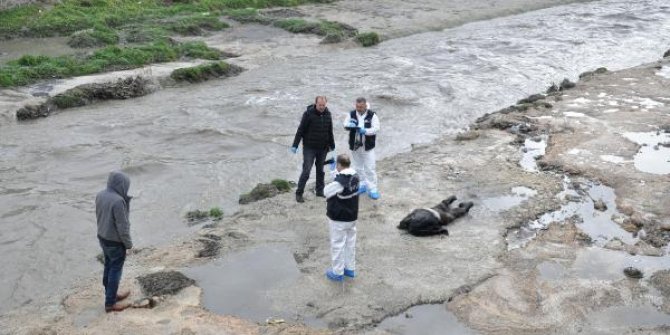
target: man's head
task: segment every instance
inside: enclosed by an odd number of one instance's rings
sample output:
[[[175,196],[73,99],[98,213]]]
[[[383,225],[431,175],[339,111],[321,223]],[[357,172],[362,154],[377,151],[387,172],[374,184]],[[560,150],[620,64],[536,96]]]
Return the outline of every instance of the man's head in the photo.
[[[315,99],[315,107],[317,111],[321,113],[322,112],[326,109],[327,99],[325,96],[317,96]]]
[[[356,110],[359,114],[363,114],[366,112],[367,108],[367,102],[365,98],[363,97],[358,97],[356,100],[356,106],[355,104]]]
[[[346,154],[341,154],[337,156],[337,171],[339,172],[351,166],[351,161],[348,155]]]

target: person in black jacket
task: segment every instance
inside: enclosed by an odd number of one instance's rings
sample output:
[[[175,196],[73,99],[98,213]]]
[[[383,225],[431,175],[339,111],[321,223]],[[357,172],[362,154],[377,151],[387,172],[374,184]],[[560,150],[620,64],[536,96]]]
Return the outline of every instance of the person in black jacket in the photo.
[[[312,165],[316,166],[316,196],[323,197],[324,181],[324,173],[323,168],[328,150],[334,150],[335,146],[332,123],[332,117],[330,112],[326,106],[327,100],[325,96],[317,96],[313,105],[308,106],[306,111],[303,113],[301,121],[296,133],[291,150],[294,154],[297,153],[299,142],[303,141],[303,165],[301,174],[296,191],[296,202],[304,202],[303,195],[305,186],[311,172]]]
[[[356,228],[359,206],[359,194],[365,192],[364,185],[360,185],[359,178],[355,170],[350,167],[351,161],[348,155],[342,154],[337,157],[337,165],[331,168],[334,177],[334,181],[328,184],[324,191],[327,202],[327,216],[329,220],[331,254],[332,266],[326,273],[326,277],[333,281],[342,281],[345,276],[355,278],[355,258]]]

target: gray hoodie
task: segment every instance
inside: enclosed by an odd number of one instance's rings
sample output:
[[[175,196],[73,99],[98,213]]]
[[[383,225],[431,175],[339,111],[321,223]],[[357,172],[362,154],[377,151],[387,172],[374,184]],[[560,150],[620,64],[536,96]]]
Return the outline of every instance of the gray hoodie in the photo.
[[[121,172],[111,172],[108,178],[107,188],[97,194],[96,199],[97,235],[106,240],[124,243],[123,244],[127,250],[133,247],[130,233],[129,210],[130,197],[128,193],[130,182],[129,178]]]

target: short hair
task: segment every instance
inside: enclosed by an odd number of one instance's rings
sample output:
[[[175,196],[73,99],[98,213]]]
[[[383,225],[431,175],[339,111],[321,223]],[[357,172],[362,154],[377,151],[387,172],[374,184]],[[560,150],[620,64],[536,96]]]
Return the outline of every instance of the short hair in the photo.
[[[319,99],[323,99],[325,103],[326,102],[327,104],[327,97],[325,96],[316,96],[315,101],[314,103],[317,104]]]
[[[349,168],[351,164],[351,161],[348,155],[346,154],[341,154],[337,156],[337,164],[338,164],[345,168]]]
[[[356,99],[356,103],[367,103],[366,99],[363,97],[359,97]]]

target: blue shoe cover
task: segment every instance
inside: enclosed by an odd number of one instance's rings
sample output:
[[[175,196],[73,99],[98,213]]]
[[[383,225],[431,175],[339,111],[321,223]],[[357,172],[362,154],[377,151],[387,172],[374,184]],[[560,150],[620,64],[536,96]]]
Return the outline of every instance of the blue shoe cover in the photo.
[[[380,195],[378,191],[376,190],[372,190],[374,191],[370,191],[369,196],[371,199],[376,200],[380,198]]]
[[[351,278],[355,278],[355,272],[354,270],[350,270],[345,268],[344,271],[344,276],[350,277]]]
[[[328,270],[326,273],[326,276],[329,280],[337,282],[340,282],[344,280],[344,276],[335,274],[332,270]]]

